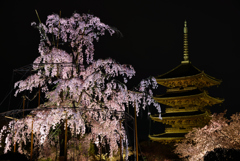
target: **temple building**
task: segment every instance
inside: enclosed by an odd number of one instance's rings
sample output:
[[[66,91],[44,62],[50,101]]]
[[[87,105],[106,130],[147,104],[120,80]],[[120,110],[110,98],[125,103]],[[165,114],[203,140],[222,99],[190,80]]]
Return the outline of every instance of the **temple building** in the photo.
[[[222,81],[208,75],[194,66],[189,60],[188,51],[188,36],[187,23],[185,20],[184,25],[183,55],[183,61],[178,66],[166,73],[155,77],[158,84],[166,87],[167,89],[165,94],[161,95],[157,95],[153,98],[162,105],[163,111],[161,120],[157,115],[150,115],[151,119],[155,122],[160,122],[165,124],[165,133],[149,135],[149,138],[153,141],[161,142],[165,143],[174,142],[178,142],[183,139],[185,134],[193,128],[196,127],[202,127],[209,122],[211,113],[209,107],[216,104],[220,104],[225,100],[216,98],[210,96],[207,91],[208,87],[219,85]]]

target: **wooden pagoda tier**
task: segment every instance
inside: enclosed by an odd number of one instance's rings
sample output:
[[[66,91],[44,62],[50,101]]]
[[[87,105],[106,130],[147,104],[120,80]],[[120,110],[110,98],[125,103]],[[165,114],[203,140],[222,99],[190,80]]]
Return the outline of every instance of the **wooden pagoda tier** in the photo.
[[[192,129],[194,127],[199,127],[203,126],[208,122],[210,118],[209,115],[210,115],[208,111],[204,112],[204,113],[200,111],[194,111],[196,112],[182,113],[176,113],[174,114],[170,113],[166,113],[162,115],[162,119],[161,119],[156,115],[151,115],[150,117],[153,121],[162,122],[163,124],[170,125],[173,127],[171,128],[165,129],[165,132],[182,133],[179,131],[181,131],[180,129],[184,130],[188,130],[186,132]]]
[[[149,138],[153,141],[161,142],[163,143],[178,142],[184,139],[184,135],[186,134],[195,127],[202,127],[208,123],[210,119],[210,113],[207,111],[203,112],[199,111],[196,111],[192,112],[166,113],[162,115],[162,119],[160,119],[158,115],[151,115],[150,117],[153,121],[160,122],[170,127],[165,128],[165,132],[160,134],[157,134],[149,135]]]
[[[149,116],[155,122],[160,122],[166,125],[165,132],[161,134],[157,134],[149,135],[149,138],[153,141],[163,142],[166,143],[173,142],[177,142],[184,138],[185,133],[186,134],[195,127],[202,127],[208,123],[210,119],[210,111],[208,107],[218,104],[223,103],[224,99],[215,98],[209,95],[207,91],[208,87],[219,85],[222,81],[208,75],[194,66],[189,60],[188,51],[187,29],[187,25],[185,20],[184,27],[184,37],[183,56],[184,60],[178,66],[166,73],[162,75],[156,76],[157,83],[163,86],[167,87],[166,93],[162,95],[156,95],[154,98],[157,102],[161,104],[164,113],[162,113],[162,119],[160,119],[158,114]]]
[[[168,72],[162,75],[155,77],[158,84],[170,88],[177,88],[175,89],[182,88],[191,87],[193,86],[199,88],[208,87],[212,86],[219,85],[222,81],[208,75],[202,71],[201,71],[194,66],[190,63],[181,63],[180,65]]]
[[[174,142],[178,142],[185,137],[182,137],[195,127],[202,127],[208,123],[210,119],[210,111],[208,107],[218,104],[223,103],[224,99],[215,98],[210,96],[206,90],[202,90],[205,86],[201,87],[192,86],[188,87],[173,88],[167,89],[166,93],[162,95],[157,95],[153,98],[162,105],[165,105],[164,113],[162,113],[162,119],[160,119],[158,115],[150,115],[150,118],[154,121],[159,122],[171,127],[165,128],[165,133],[159,134],[149,135],[149,138],[153,141],[161,142],[165,143]]]
[[[185,112],[189,112],[201,110],[204,110],[203,107],[210,106],[221,103],[224,101],[223,99],[215,98],[208,95],[207,91],[204,90],[203,92],[198,89],[197,90],[196,86],[194,90],[180,90],[173,92],[168,92],[165,94],[160,96],[154,97],[155,100],[161,104],[163,104],[169,106],[170,106],[170,108],[166,108],[165,111],[166,113]]]
[[[162,134],[149,135],[149,138],[153,141],[159,142],[167,144],[167,143],[176,142],[180,142],[183,138],[184,140],[184,137],[186,133],[177,133],[173,135],[171,134],[164,133]]]

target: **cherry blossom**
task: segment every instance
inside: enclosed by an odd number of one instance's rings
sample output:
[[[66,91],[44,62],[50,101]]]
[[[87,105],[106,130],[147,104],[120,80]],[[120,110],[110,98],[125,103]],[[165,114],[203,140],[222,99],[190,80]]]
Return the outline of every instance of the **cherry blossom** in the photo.
[[[32,23],[32,25],[38,27],[40,34],[39,50],[40,56],[35,59],[32,66],[33,74],[26,78],[15,83],[16,92],[15,96],[26,90],[32,92],[34,88],[40,88],[45,95],[47,101],[32,111],[29,116],[18,120],[14,120],[9,123],[9,128],[4,127],[0,133],[0,137],[5,136],[5,152],[11,150],[11,145],[17,143],[19,153],[29,154],[26,148],[27,143],[31,142],[30,136],[33,131],[34,137],[34,147],[39,149],[39,158],[46,157],[54,157],[52,149],[59,147],[60,141],[56,134],[67,119],[67,127],[70,131],[71,138],[67,144],[85,142],[89,147],[92,142],[98,147],[109,145],[109,157],[112,157],[118,151],[120,143],[120,136],[124,142],[128,142],[124,127],[120,120],[124,118],[124,113],[127,108],[135,106],[138,115],[139,109],[151,105],[155,106],[159,113],[161,113],[160,105],[152,98],[152,89],[158,88],[155,78],[149,78],[141,81],[140,85],[133,91],[128,89],[126,84],[135,74],[134,68],[130,65],[117,63],[115,60],[109,59],[101,60],[103,59],[94,60],[94,40],[98,41],[100,36],[104,35],[106,31],[111,35],[116,32],[109,26],[101,22],[99,18],[89,14],[81,14],[75,13],[69,18],[61,18],[58,14],[53,14],[48,16],[45,24],[41,23]],[[69,156],[73,156],[70,147],[68,150]],[[55,156],[59,153],[59,149],[54,151]],[[78,157],[83,154],[77,153]],[[69,47],[67,51],[66,46]]]
[[[236,149],[240,149],[240,126],[239,128],[240,114],[238,113],[232,115],[230,120],[229,120],[225,117],[224,116],[226,112],[218,114],[214,114],[208,125],[207,125],[202,128],[195,128],[187,134],[186,134],[185,138],[181,143],[177,143],[176,146],[175,153],[177,153],[183,158],[188,158],[189,161],[203,160],[204,156],[207,152],[212,151],[217,148],[223,148],[232,149],[232,148]]]

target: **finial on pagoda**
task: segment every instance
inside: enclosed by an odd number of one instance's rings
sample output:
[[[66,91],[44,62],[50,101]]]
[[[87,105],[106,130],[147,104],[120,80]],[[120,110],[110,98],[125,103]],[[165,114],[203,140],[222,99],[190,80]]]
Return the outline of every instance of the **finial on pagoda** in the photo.
[[[185,19],[184,26],[184,30],[183,28],[184,33],[183,46],[183,56],[184,60],[180,63],[190,63],[188,53],[188,31],[187,26],[187,22]]]

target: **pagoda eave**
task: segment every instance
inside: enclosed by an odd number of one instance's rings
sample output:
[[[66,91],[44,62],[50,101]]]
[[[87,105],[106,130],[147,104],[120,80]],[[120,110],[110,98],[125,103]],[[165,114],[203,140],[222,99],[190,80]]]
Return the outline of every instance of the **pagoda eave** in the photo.
[[[203,72],[200,73],[195,75],[181,77],[169,78],[163,78],[155,77],[158,84],[159,84],[166,87],[170,88],[183,87],[192,86],[196,86],[201,88],[202,87],[208,87],[218,85],[223,81],[219,80],[218,80],[212,77],[211,77]]]
[[[164,143],[173,142],[178,142],[182,140],[183,139],[185,138],[183,137],[156,137],[149,135],[149,137],[152,141],[161,142],[166,142]]]
[[[197,119],[203,117],[205,117],[209,115],[208,112],[207,112],[200,114],[196,115],[192,115],[186,116],[188,115],[182,116],[170,116],[166,117],[162,116],[160,120],[160,118],[155,116],[156,115],[150,115],[150,118],[154,121],[161,122],[165,122],[167,120],[171,121],[172,120],[177,120],[192,119]]]
[[[169,97],[154,97],[154,100],[158,102],[159,103],[164,104],[170,106],[176,107],[177,106],[182,107],[187,105],[187,106],[191,105],[206,106],[211,106],[215,104],[219,104],[223,102],[224,100],[225,99],[220,99],[209,96],[205,91],[203,92],[198,94],[192,95],[183,96]]]

